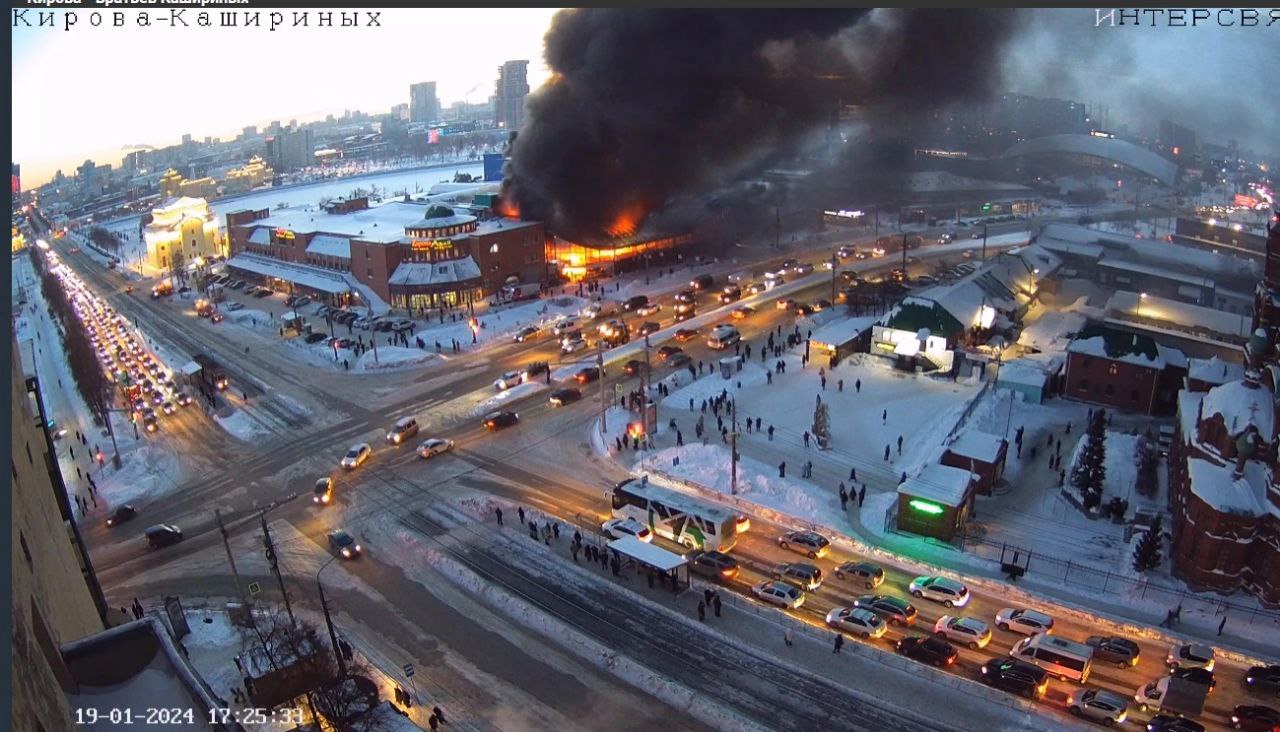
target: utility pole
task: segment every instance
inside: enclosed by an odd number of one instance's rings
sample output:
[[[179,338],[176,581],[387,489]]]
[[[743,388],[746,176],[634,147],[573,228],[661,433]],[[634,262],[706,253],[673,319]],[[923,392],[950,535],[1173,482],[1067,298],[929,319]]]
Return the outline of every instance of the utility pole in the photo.
[[[902,239],[902,270],[905,278],[907,267],[907,234],[903,234]]]
[[[988,232],[988,224],[984,223],[983,228],[983,232],[981,254],[981,261],[985,263],[986,255],[986,251]]]
[[[599,380],[600,386],[600,431],[602,438],[607,434],[607,424],[606,417],[607,405],[605,397],[605,381],[603,373],[603,365],[604,339],[602,338],[597,341],[597,366],[600,371],[600,376]]]
[[[324,616],[326,621],[327,628],[330,635],[332,647],[339,670],[339,681],[347,679],[347,671],[345,661],[339,645],[335,629],[321,582],[319,578],[319,572],[317,572],[317,586]]]
[[[830,298],[833,305],[836,301],[837,268],[838,260],[837,253],[833,251],[831,258],[832,271],[831,290],[831,294]]]
[[[736,495],[738,469],[737,471],[739,457],[737,447],[738,427],[736,417],[736,394],[734,399],[731,403],[731,419],[732,423],[731,440],[731,495]]]
[[[244,589],[240,580],[234,559],[229,544],[229,536],[222,519],[220,515],[220,509],[215,509],[215,516],[221,536],[223,540],[228,559],[237,588],[238,593],[243,604],[248,609],[250,604],[244,593]]]
[[[264,533],[264,541],[266,549],[266,558],[277,579],[292,627],[296,627],[296,622],[283,579],[278,567],[278,560],[265,517],[265,511],[259,515]]]

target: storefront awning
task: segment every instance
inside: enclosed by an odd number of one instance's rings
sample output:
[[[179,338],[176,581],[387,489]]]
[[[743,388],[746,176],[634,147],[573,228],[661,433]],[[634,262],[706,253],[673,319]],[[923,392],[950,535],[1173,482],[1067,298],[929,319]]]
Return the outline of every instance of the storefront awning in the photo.
[[[351,290],[340,273],[306,265],[286,262],[248,253],[239,253],[226,262],[228,267],[264,276],[277,278],[307,288],[332,294],[345,294]]]

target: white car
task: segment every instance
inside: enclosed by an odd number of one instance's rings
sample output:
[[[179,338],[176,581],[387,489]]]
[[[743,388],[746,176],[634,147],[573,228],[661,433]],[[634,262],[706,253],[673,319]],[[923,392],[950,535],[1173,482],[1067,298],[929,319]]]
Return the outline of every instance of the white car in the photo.
[[[570,353],[585,349],[589,346],[587,342],[583,337],[563,340],[560,347],[562,353]]]
[[[826,620],[828,626],[849,632],[860,636],[864,639],[880,638],[886,633],[888,625],[879,615],[867,609],[852,607],[836,607],[827,613]]]
[[[454,442],[450,439],[432,438],[421,443],[417,449],[417,454],[424,459],[428,459],[438,454],[454,449]]]
[[[780,536],[777,540],[778,545],[783,549],[803,554],[812,559],[821,558],[827,555],[830,550],[830,541],[818,533],[807,531],[792,531]]]
[[[351,448],[345,456],[341,459],[340,463],[343,468],[351,470],[357,468],[371,456],[372,452],[371,446],[367,443],[359,443],[351,447]]]
[[[496,390],[503,391],[509,389],[523,382],[525,377],[522,372],[518,371],[509,371],[504,373],[497,379],[493,382]]]
[[[805,599],[804,593],[797,588],[778,581],[764,581],[752,586],[752,592],[759,600],[790,609],[795,609],[802,605]]]
[[[629,518],[611,518],[603,523],[601,529],[604,534],[611,539],[617,539],[626,536],[632,536],[644,542],[652,542],[652,532],[635,519]]]
[[[597,303],[593,303],[583,308],[580,313],[580,316],[588,320],[598,318],[603,311],[603,306]]]
[[[992,638],[991,630],[983,621],[973,618],[947,615],[943,615],[934,624],[934,634],[949,641],[962,644],[973,650],[977,650],[986,647]]]
[[[240,310],[244,308],[244,305],[241,303],[235,301],[227,303],[223,306],[223,309],[232,312]]]
[[[910,593],[918,599],[926,599],[940,603],[949,608],[954,607],[964,607],[969,601],[971,596],[967,588],[961,583],[944,577],[934,576],[921,576],[912,580],[909,586]]]
[[[1050,632],[1055,624],[1052,617],[1042,612],[1032,609],[1026,609],[1004,608],[997,612],[995,617],[996,627],[1007,632],[1013,631],[1028,635]]]
[[[553,327],[553,333],[557,336],[562,336],[569,332],[577,329],[578,325],[576,320],[571,318],[564,318],[556,321]]]
[[[1215,664],[1215,653],[1213,647],[1204,644],[1176,644],[1170,650],[1166,659],[1166,664],[1171,668],[1202,668],[1209,672],[1213,671]]]
[[[656,303],[651,303],[641,307],[636,310],[637,315],[642,317],[652,315],[660,311],[661,309],[661,305]]]
[[[1077,690],[1069,697],[1068,708],[1072,715],[1097,721],[1107,726],[1123,723],[1127,717],[1128,707],[1128,699],[1121,695],[1102,689],[1087,688]]]

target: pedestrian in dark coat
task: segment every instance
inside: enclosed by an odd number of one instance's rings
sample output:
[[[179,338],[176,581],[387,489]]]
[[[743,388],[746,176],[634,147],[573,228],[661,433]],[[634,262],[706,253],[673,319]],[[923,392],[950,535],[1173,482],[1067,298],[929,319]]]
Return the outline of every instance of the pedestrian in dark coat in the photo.
[[[864,483],[859,490],[858,499],[858,506],[862,507],[865,498],[866,492],[866,486]]]
[[[856,468],[851,466],[850,472],[849,479],[852,483],[857,480],[856,475]]]
[[[704,600],[707,605],[709,605],[712,603],[713,591],[709,588],[704,588]]]
[[[884,450],[884,461],[889,461],[890,458],[891,446],[887,443]]]
[[[432,711],[437,718],[440,724],[447,724],[447,720],[444,715],[442,709],[438,706],[434,706]]]
[[[882,410],[882,424],[886,424],[887,422],[887,409],[883,409],[885,410]]]
[[[785,478],[786,463],[783,461],[778,465],[779,471],[779,478]]]
[[[534,521],[529,521],[528,526],[530,535],[534,540],[538,540],[538,530],[536,525]]]
[[[439,723],[437,718],[433,713],[429,718],[428,723],[431,730],[436,731],[439,727]]]
[[[552,524],[552,529],[554,538],[558,540],[560,532],[558,521]]]
[[[722,603],[718,591],[713,593],[712,600],[715,616],[720,618],[721,614]],[[1219,631],[1219,635],[1221,635],[1221,625]],[[1225,625],[1225,617],[1223,622]]]
[[[518,507],[518,516],[522,524],[525,522],[525,512],[523,507]]]
[[[767,431],[768,435],[768,439],[771,441],[773,440],[774,432],[774,426],[770,424]]]
[[[856,393],[860,393],[861,385],[861,383],[860,378],[855,381],[855,389]]]
[[[697,608],[698,619],[701,621],[705,621],[705,603],[700,599]]]
[[[834,642],[833,653],[837,654],[841,652],[842,647],[844,643],[843,635],[838,633],[835,638]]]
[[[502,515],[503,517],[502,511],[500,507],[495,507],[495,511],[497,523],[499,526],[503,526],[503,522]]]
[[[582,537],[579,531],[575,529],[573,537],[573,543],[581,545],[582,543]]]
[[[839,497],[841,504],[842,510],[847,510],[848,495],[845,488],[842,482],[839,489]]]

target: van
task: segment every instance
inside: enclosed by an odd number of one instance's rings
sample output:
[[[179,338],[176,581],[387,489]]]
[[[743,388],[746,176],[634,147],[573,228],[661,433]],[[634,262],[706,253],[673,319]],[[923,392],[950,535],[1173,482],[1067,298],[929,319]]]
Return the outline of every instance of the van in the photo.
[[[1093,651],[1091,646],[1043,633],[1023,638],[1012,647],[1011,655],[1036,665],[1062,680],[1083,683],[1087,680],[1091,670]]]
[[[739,331],[732,326],[726,325],[722,325],[715,328],[710,335],[708,339],[707,344],[710,348],[718,350],[723,350],[728,348],[739,342],[741,337]]]
[[[166,524],[158,524],[145,530],[144,536],[149,548],[154,549],[162,548],[168,546],[178,543],[183,537],[181,529],[177,526]]]
[[[388,442],[394,444],[401,444],[409,438],[417,434],[419,430],[419,425],[415,417],[405,417],[396,422],[386,436]]]

